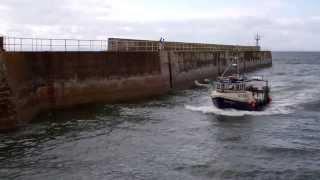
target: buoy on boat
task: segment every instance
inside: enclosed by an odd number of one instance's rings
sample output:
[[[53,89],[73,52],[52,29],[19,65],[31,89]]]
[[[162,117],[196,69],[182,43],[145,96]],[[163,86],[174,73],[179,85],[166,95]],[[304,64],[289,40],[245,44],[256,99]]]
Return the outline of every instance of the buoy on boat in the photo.
[[[255,109],[256,107],[256,102],[255,101],[252,101],[248,103],[252,106],[251,107]]]

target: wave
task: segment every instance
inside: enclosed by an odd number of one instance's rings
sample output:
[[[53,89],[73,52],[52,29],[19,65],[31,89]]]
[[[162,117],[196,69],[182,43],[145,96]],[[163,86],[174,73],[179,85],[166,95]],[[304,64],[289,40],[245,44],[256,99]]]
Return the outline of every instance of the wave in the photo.
[[[245,116],[262,116],[269,115],[284,114],[288,114],[292,112],[293,111],[288,108],[274,108],[270,107],[266,109],[263,111],[245,111],[233,109],[220,109],[214,106],[215,105],[207,106],[196,106],[186,105],[185,108],[192,111],[201,112],[205,114],[212,114],[226,116],[238,117]]]

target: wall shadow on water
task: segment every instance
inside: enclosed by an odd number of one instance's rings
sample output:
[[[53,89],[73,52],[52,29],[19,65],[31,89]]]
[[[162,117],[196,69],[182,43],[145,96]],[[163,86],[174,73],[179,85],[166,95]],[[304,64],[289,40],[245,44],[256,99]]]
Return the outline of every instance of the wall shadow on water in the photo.
[[[238,123],[243,124],[247,124],[253,122],[253,118],[247,115],[243,116],[230,116],[218,115],[214,115],[215,120],[220,123],[223,124],[231,124],[235,123],[240,124]]]
[[[15,159],[24,158],[30,156],[34,156],[41,151],[43,144],[51,144],[53,149],[58,144],[65,142],[77,140],[82,137],[96,136],[100,133],[108,133],[112,131],[112,127],[122,122],[114,120],[112,117],[119,115],[119,109],[116,107],[110,107],[102,105],[85,105],[77,108],[65,110],[60,110],[39,114],[32,123],[22,127],[15,132],[5,134],[0,137],[0,160]],[[104,121],[98,119],[99,116],[107,117]],[[102,132],[98,130],[104,127],[106,129]],[[51,145],[46,145],[49,149]]]
[[[252,136],[254,136],[255,132],[255,126],[258,124],[254,121],[258,121],[252,117],[248,116],[234,117],[227,116],[223,116],[217,115],[219,116],[213,116],[212,121],[212,125],[215,130],[215,134],[214,135],[217,141],[223,143],[230,143],[230,142],[238,144],[247,143],[251,143],[249,142]]]

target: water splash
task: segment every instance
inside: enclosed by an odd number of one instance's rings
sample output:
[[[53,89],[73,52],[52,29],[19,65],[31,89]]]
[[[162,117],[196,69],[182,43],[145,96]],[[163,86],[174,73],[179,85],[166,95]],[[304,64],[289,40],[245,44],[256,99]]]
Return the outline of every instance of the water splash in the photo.
[[[263,111],[245,111],[233,109],[220,109],[214,106],[215,105],[201,106],[196,106],[186,105],[185,108],[192,111],[201,112],[205,114],[212,114],[226,116],[239,117],[248,115],[251,116],[260,116],[269,115],[284,114],[288,114],[292,112],[293,111],[288,108],[274,108],[270,107]]]
[[[295,112],[299,108],[303,107],[304,104],[316,101],[318,101],[320,94],[317,89],[305,89],[303,90],[299,90],[288,92],[278,92],[278,94],[271,97],[274,97],[274,101],[262,111],[245,111],[233,109],[220,109],[216,107],[211,103],[210,99],[208,99],[198,106],[192,105],[185,105],[186,109],[193,111],[201,112],[207,114],[213,114],[227,116],[244,116],[249,115],[253,116],[274,115],[285,114],[289,114]]]

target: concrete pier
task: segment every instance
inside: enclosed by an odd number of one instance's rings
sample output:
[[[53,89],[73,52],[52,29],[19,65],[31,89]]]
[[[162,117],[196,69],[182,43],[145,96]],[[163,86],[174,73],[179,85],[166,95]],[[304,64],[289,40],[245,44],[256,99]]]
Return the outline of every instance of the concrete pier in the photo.
[[[271,52],[267,51],[260,51],[260,48],[254,47],[244,47],[236,50],[233,46],[225,50],[199,50],[190,49],[164,50],[154,49],[149,51],[143,48],[138,51],[130,50],[133,46],[127,46],[127,50],[119,51],[114,50],[94,52],[85,51],[71,52],[28,52],[20,51],[16,52],[4,51],[0,51],[0,78],[1,82],[0,89],[0,130],[14,129],[20,123],[30,122],[39,112],[55,109],[67,108],[82,104],[93,103],[112,103],[152,97],[165,94],[172,89],[182,89],[187,88],[193,85],[194,80],[200,80],[204,78],[214,78],[226,68],[228,64],[235,63],[234,57],[235,53],[239,56],[238,62],[241,70],[249,71],[258,68],[269,66],[272,64],[272,59]]]

